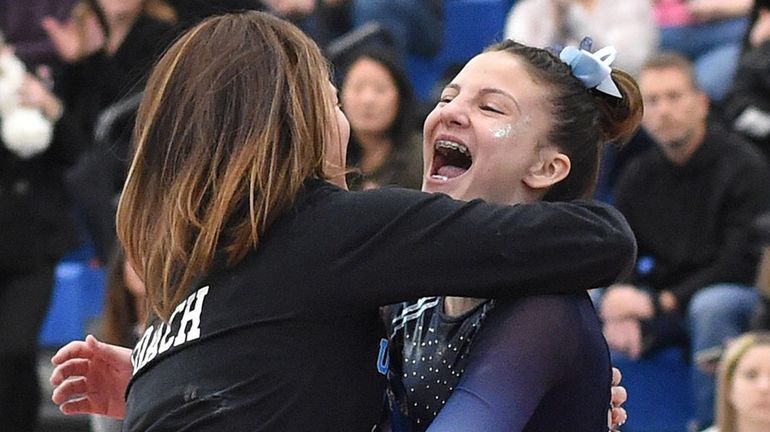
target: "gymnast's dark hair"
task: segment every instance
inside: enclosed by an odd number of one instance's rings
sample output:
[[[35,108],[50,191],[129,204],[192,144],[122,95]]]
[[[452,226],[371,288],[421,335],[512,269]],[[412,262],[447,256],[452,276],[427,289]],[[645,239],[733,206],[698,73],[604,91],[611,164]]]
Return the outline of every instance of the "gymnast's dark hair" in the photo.
[[[570,67],[559,59],[558,55],[544,49],[527,46],[510,40],[504,40],[487,48],[485,52],[507,52],[525,61],[527,69],[535,80],[550,89],[550,101],[553,108],[552,115],[553,123],[548,138],[550,143],[556,146],[571,159],[571,169],[569,175],[550,189],[542,199],[549,201],[561,201],[589,197],[593,194],[598,176],[600,158],[604,144],[609,142],[624,143],[638,129],[643,113],[643,105],[639,89],[634,79],[628,73],[613,68],[612,78],[624,98],[617,98],[594,89],[587,89],[571,72]]]

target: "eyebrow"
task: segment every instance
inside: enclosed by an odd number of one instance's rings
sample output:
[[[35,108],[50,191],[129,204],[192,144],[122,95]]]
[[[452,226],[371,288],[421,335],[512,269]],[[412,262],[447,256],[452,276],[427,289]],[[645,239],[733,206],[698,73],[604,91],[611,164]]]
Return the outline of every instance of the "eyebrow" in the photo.
[[[501,89],[492,87],[484,87],[479,92],[482,96],[488,94],[493,94],[500,95],[512,101],[520,115],[522,113],[521,108],[517,100],[510,94]],[[451,83],[444,88],[447,89],[452,89],[458,91],[462,88],[457,84]]]

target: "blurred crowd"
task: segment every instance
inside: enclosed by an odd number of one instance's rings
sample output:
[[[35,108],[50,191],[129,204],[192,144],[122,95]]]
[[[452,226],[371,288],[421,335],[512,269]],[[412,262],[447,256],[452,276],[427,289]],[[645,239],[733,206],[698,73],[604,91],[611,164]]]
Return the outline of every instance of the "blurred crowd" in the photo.
[[[348,183],[352,189],[398,186],[419,189],[422,182],[421,129],[428,104],[415,95],[407,59],[429,59],[453,47],[442,42],[452,30],[443,20],[444,7],[463,0],[0,0],[0,414],[11,431],[34,430],[41,396],[35,370],[37,336],[50,302],[56,266],[63,255],[84,244],[94,245],[94,263],[108,270],[106,302],[99,330],[105,342],[131,346],[141,325],[143,287],[115,245],[114,211],[130,162],[132,124],[149,70],[167,45],[185,29],[207,16],[237,10],[264,10],[286,18],[311,35],[326,52],[334,68],[341,103],[351,125]],[[692,424],[693,431],[717,424],[720,431],[755,431],[737,419],[760,415],[759,424],[770,425],[770,410],[762,416],[734,396],[770,374],[756,365],[754,379],[740,371],[753,361],[768,368],[767,334],[755,333],[740,337],[751,329],[770,330],[770,0],[504,0],[511,9],[501,36],[536,46],[573,46],[589,35],[595,48],[613,45],[619,51],[615,65],[637,77],[645,104],[643,128],[623,142],[607,144],[595,198],[613,203],[627,217],[639,241],[637,268],[624,282],[594,291],[596,305],[610,349],[639,362],[660,350],[679,346],[688,354],[697,409]],[[93,430],[112,430],[117,425],[96,418]]]

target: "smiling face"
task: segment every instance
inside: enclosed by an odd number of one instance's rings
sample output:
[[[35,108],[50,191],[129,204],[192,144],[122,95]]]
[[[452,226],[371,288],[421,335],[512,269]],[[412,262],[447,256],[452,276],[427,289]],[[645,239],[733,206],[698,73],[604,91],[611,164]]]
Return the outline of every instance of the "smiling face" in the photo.
[[[569,160],[547,141],[547,135],[551,126],[551,105],[546,87],[534,81],[521,59],[509,53],[498,51],[480,54],[471,60],[442,92],[440,101],[426,119],[424,127],[424,191],[446,193],[455,198],[465,200],[479,198],[498,203],[522,202],[540,198],[546,190],[542,188],[562,179],[569,170]],[[550,176],[549,182],[543,183],[542,175]],[[562,170],[557,173],[548,171],[555,168]],[[552,166],[555,157],[558,166]]]
[[[760,345],[749,349],[738,362],[734,374],[732,386],[730,393],[730,400],[737,414],[737,418],[759,424],[770,425],[770,345]]]

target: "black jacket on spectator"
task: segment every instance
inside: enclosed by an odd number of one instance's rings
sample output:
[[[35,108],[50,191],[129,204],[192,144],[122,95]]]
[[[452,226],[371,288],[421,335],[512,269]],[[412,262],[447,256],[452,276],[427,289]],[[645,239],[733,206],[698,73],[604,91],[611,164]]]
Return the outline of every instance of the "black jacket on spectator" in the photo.
[[[757,145],[763,152],[770,162],[770,41],[766,41],[761,45],[745,52],[739,64],[732,90],[723,103],[724,114],[730,123],[732,128]]]
[[[0,234],[0,273],[30,273],[40,267],[51,266],[66,252],[77,245],[78,238],[70,209],[62,183],[62,175],[67,166],[73,163],[76,152],[67,146],[67,140],[54,139],[47,151],[30,159],[22,160],[8,150],[0,142]]]
[[[56,92],[64,102],[65,108],[64,114],[57,125],[64,138],[71,141],[71,148],[87,149],[91,147],[96,119],[102,110],[126,96],[140,90],[154,62],[169,41],[171,25],[143,15],[138,19],[115,54],[110,57],[101,52],[90,56],[77,63],[68,66],[56,82]]]
[[[128,151],[132,122],[126,120],[113,128],[112,135],[120,139],[94,146],[96,125],[100,116],[106,109],[141,91],[154,63],[171,38],[173,25],[142,15],[138,19],[116,53],[111,56],[98,53],[68,67],[57,84],[57,90],[66,107],[62,118],[57,124],[57,136],[66,141],[72,152],[85,154],[66,176],[67,189],[79,211],[89,235],[95,244],[98,256],[106,263],[114,240],[114,210],[112,202],[116,189],[115,183],[122,184],[128,159]]]
[[[770,207],[770,175],[765,161],[754,147],[715,123],[710,125],[702,145],[684,166],[677,166],[668,160],[657,146],[634,160],[625,171],[618,184],[616,195],[616,206],[627,218],[637,238],[639,261],[631,282],[649,287],[657,291],[670,289],[677,298],[681,311],[685,308],[693,294],[700,289],[720,282],[752,285],[760,249],[751,238],[751,225],[754,219]]]

